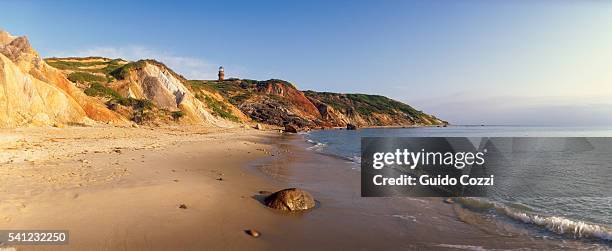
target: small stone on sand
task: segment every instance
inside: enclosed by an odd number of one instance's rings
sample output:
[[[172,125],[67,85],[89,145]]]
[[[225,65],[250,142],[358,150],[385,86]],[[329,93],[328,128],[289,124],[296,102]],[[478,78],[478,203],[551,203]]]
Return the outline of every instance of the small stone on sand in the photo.
[[[178,208],[183,209],[187,209],[187,206],[184,204],[180,204]]]
[[[251,229],[247,229],[249,230],[245,230],[245,233],[255,238],[257,238],[261,235],[258,231]]]

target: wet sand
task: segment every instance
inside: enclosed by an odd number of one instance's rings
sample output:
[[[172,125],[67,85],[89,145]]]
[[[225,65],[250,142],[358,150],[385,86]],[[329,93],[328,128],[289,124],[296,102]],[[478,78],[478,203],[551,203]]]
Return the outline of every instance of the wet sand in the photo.
[[[484,220],[476,214],[464,211],[458,204],[451,205],[444,203],[442,198],[361,198],[360,193],[360,177],[357,164],[337,158],[316,153],[305,149],[311,146],[298,136],[284,136],[276,145],[284,155],[270,160],[255,167],[275,180],[279,180],[288,185],[303,188],[311,192],[320,204],[319,208],[301,217],[290,218],[282,223],[283,234],[276,234],[270,237],[272,241],[279,243],[287,242],[294,243],[297,249],[309,249],[313,247],[334,250],[354,250],[365,249],[369,250],[392,249],[417,250],[504,250],[512,249],[529,250],[573,250],[581,246],[579,242],[569,241],[562,242],[535,238],[523,229]]]
[[[474,224],[471,214],[458,218],[454,206],[442,203],[440,198],[422,199],[400,198],[360,198],[359,173],[355,164],[309,151],[299,135],[285,135],[270,131],[264,132],[250,129],[176,128],[42,128],[0,131],[1,163],[0,176],[0,229],[61,229],[70,231],[70,244],[62,246],[12,246],[18,250],[294,250],[434,249],[439,250],[514,249],[559,250],[560,242],[534,239],[527,235],[502,233],[486,224]],[[284,214],[265,207],[260,201],[259,191],[274,191],[289,187],[299,187],[311,192],[318,202],[318,208],[302,214]],[[256,229],[262,234],[258,239],[244,233],[245,229]],[[187,209],[178,208],[183,203]]]

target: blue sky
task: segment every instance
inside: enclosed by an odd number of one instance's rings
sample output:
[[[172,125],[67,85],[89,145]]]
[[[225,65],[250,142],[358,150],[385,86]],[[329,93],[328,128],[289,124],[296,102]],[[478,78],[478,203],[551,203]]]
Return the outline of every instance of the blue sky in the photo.
[[[3,1],[0,27],[15,35],[27,35],[33,45],[44,57],[97,55],[130,59],[153,58],[162,61],[189,78],[214,78],[217,66],[224,65],[228,76],[255,79],[279,78],[293,82],[301,89],[325,91],[381,94],[405,102],[456,124],[579,125],[612,125],[612,3],[600,1],[279,1],[14,1]]]

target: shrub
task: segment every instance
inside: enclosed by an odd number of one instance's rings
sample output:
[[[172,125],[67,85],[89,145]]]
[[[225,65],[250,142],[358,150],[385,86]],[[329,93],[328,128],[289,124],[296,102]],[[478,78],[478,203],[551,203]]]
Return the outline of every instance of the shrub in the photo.
[[[172,114],[171,115],[174,120],[178,120],[185,115],[183,111],[174,111],[170,113]]]
[[[84,91],[86,95],[91,96],[105,97],[115,99],[122,99],[123,97],[118,93],[114,90],[101,84],[97,82],[95,82],[90,84],[90,86],[86,89]]]
[[[203,96],[204,101],[209,108],[213,110],[213,115],[219,116],[226,119],[237,122],[239,121],[238,117],[232,114],[230,109],[227,105],[208,96],[204,95]]]
[[[68,75],[68,79],[73,82],[85,83],[98,82],[107,82],[107,78],[103,76],[94,75],[89,73],[83,72],[73,72]]]

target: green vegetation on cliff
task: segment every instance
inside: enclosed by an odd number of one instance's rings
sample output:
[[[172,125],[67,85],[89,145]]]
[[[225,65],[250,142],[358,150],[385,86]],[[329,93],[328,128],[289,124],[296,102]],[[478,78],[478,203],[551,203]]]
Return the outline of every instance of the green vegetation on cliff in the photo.
[[[187,80],[181,75],[175,72],[164,64],[158,61],[150,59],[141,60],[134,62],[130,62],[109,72],[110,75],[117,79],[126,79],[130,71],[134,70],[141,69],[147,65],[145,64],[151,64],[159,67],[160,69],[168,71],[171,74],[176,78],[183,82],[187,82]]]
[[[49,58],[45,59],[46,63],[58,69],[63,70],[86,72],[95,73],[102,73],[107,75],[111,72],[127,63],[124,59],[111,59],[99,57],[88,57],[86,58]]]
[[[110,81],[104,76],[94,75],[89,73],[83,72],[72,72],[74,73],[70,73],[67,77],[70,81],[77,83],[77,82],[82,83],[102,82],[106,82]]]
[[[205,103],[212,111],[213,115],[221,117],[235,122],[239,122],[239,118],[232,113],[231,109],[227,104],[217,100],[203,93],[202,94],[202,90],[213,93],[218,93],[223,94],[216,88],[221,88],[224,86],[217,81],[190,80],[185,84],[195,93],[195,97],[199,100]]]
[[[371,115],[375,113],[383,114],[396,113],[398,110],[415,118],[426,115],[423,111],[419,111],[408,105],[380,95],[354,94],[342,94],[326,92],[304,91],[306,96],[320,101],[331,106],[336,110],[345,111],[353,109],[362,115]]]
[[[84,90],[87,95],[101,97],[111,109],[120,111],[127,107],[132,113],[132,120],[139,122],[150,120],[154,116],[166,116],[176,122],[186,115],[178,111],[158,109],[147,99],[142,100],[123,97],[117,92],[123,89],[112,90],[123,83],[113,85],[113,81],[122,80],[137,81],[139,75],[133,73],[151,65],[158,67],[163,73],[172,75],[187,87],[195,98],[201,101],[214,116],[237,122],[241,120],[243,114],[258,122],[282,126],[288,124],[310,128],[344,126],[349,123],[361,126],[402,126],[425,125],[445,125],[445,122],[401,102],[379,95],[355,94],[347,94],[298,90],[295,85],[287,81],[276,79],[261,81],[248,79],[204,80],[188,80],[160,62],[148,59],[131,62],[119,59],[91,57],[87,58],[55,58],[45,59],[48,64],[64,71],[68,79]]]
[[[95,82],[91,84],[90,85],[90,86],[84,90],[84,93],[89,96],[106,97],[106,98],[117,99],[123,99],[123,97],[118,93],[114,90],[99,83]]]

